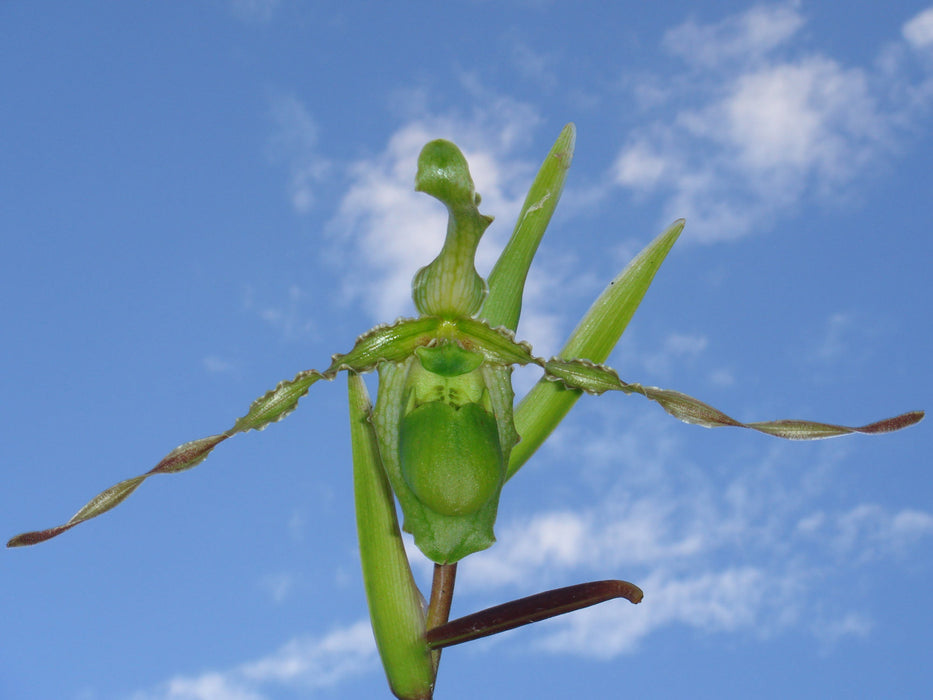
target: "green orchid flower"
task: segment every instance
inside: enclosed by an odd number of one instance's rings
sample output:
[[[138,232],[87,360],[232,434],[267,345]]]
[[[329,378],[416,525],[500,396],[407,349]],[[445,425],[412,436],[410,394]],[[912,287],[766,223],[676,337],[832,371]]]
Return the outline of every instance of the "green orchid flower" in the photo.
[[[583,395],[617,391],[645,396],[685,422],[707,426],[744,427],[787,439],[815,439],[855,432],[873,434],[897,430],[918,422],[924,415],[919,410],[856,428],[797,420],[743,423],[702,402],[678,392],[623,381],[614,370],[604,365],[685,223],[679,220],[654,240],[604,289],[557,356],[548,360],[535,356],[530,345],[515,339],[526,274],[559,198],[574,150],[575,127],[564,127],[532,184],[513,233],[487,281],[473,267],[477,245],[492,219],[482,214],[466,160],[456,145],[439,139],[426,145],[420,154],[414,187],[445,204],[450,217],[442,252],[413,277],[413,297],[419,317],[376,327],[361,336],[349,353],[335,355],[327,370],[305,370],[261,397],[227,431],[180,445],[146,473],[119,483],[96,496],[63,525],[14,537],[8,547],[30,545],[49,539],[115,507],[152,475],[187,470],[202,462],[217,445],[236,434],[264,428],[289,414],[314,383],[347,370],[355,502],[363,575],[376,642],[393,694],[406,700],[432,698],[442,648],[614,598],[640,602],[643,593],[635,585],[618,580],[597,581],[538,594],[447,622],[458,560],[492,545],[501,490]],[[396,498],[403,514],[403,528],[436,569],[427,609],[413,578],[395,511]],[[515,365],[538,365],[544,376],[516,407],[510,376]],[[376,370],[379,376],[377,403],[373,407],[360,374]]]

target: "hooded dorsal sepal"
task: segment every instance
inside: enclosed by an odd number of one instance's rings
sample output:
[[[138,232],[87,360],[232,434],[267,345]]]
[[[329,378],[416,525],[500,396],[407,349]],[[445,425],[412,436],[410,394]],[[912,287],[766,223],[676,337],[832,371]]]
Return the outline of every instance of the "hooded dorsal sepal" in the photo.
[[[471,317],[477,313],[487,293],[486,283],[476,271],[474,262],[476,250],[481,237],[493,218],[482,214],[478,210],[480,198],[475,190],[466,160],[457,146],[446,140],[434,140],[423,148],[419,157],[415,189],[429,194],[444,203],[448,209],[449,219],[445,242],[439,255],[428,265],[419,270],[413,279],[413,297],[416,308],[423,315],[448,317]]]

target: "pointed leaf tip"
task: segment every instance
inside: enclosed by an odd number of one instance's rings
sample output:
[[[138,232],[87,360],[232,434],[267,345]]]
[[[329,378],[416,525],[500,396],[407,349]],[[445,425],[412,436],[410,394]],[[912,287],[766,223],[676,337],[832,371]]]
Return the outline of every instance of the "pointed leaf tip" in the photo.
[[[575,139],[575,126],[570,122],[562,130],[541,166],[528,192],[508,243],[501,254],[488,278],[489,293],[480,312],[480,317],[486,320],[493,326],[504,326],[512,331],[516,330],[521,313],[524,285],[535,253],[560,199],[568,171],[573,159]]]

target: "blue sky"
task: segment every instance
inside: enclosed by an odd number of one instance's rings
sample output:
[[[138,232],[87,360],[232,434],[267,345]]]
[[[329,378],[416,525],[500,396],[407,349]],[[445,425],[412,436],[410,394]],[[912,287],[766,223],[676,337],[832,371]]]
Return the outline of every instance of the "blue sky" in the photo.
[[[508,235],[531,177],[564,122],[577,123],[577,150],[565,193],[533,269],[520,334],[541,355],[553,354],[602,286],[673,218],[686,217],[687,227],[610,362],[624,379],[685,391],[745,420],[797,417],[856,424],[931,405],[930,234],[933,145],[933,7],[926,2],[618,3],[499,2],[395,3],[208,0],[184,3],[0,3],[0,216],[3,313],[0,524],[6,536],[63,522],[100,489],[148,469],[176,444],[226,429],[263,392],[302,369],[323,367],[373,324],[411,313],[409,279],[438,250],[446,222],[439,204],[412,191],[416,155],[426,140],[449,137],[465,149],[486,212],[497,217],[478,253],[483,273]],[[899,434],[789,444],[747,431],[687,427],[637,396],[586,398],[503,493],[494,547],[461,563],[454,616],[552,587],[601,578],[631,579],[646,591],[641,606],[618,602],[444,652],[437,693],[439,698],[615,696],[718,698],[929,697],[931,686],[933,519],[930,421]],[[389,697],[368,628],[355,542],[345,391],[343,380],[318,384],[286,422],[231,440],[190,473],[150,480],[119,509],[38,547],[5,551],[0,562],[0,697],[5,699],[244,700]],[[521,370],[515,386],[526,390],[537,376]],[[430,568],[413,552],[415,571],[423,580]]]

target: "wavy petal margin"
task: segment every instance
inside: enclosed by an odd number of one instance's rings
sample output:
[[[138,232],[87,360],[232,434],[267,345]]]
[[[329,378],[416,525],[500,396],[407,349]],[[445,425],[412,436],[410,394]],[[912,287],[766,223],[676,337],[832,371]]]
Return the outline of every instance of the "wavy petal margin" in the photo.
[[[311,385],[325,376],[316,370],[305,370],[291,380],[280,382],[277,387],[253,402],[247,414],[237,420],[232,428],[225,432],[185,443],[168,453],[158,464],[145,474],[122,481],[94,497],[63,525],[43,530],[23,533],[8,540],[7,547],[16,547],[32,545],[48,540],[82,523],[106,512],[123,502],[149,477],[158,474],[177,473],[194,467],[203,462],[217,445],[235,434],[252,430],[261,430],[271,423],[279,421],[295,409],[299,400],[307,393]]]
[[[710,428],[726,426],[747,428],[770,435],[792,440],[813,440],[854,433],[877,434],[899,430],[918,423],[925,415],[923,411],[913,411],[862,426],[855,427],[793,419],[744,423],[701,401],[680,392],[622,381],[613,369],[584,360],[567,360],[555,358],[545,363],[546,377],[567,387],[597,395],[614,389],[628,394],[637,393],[657,402],[670,414],[684,422]]]

